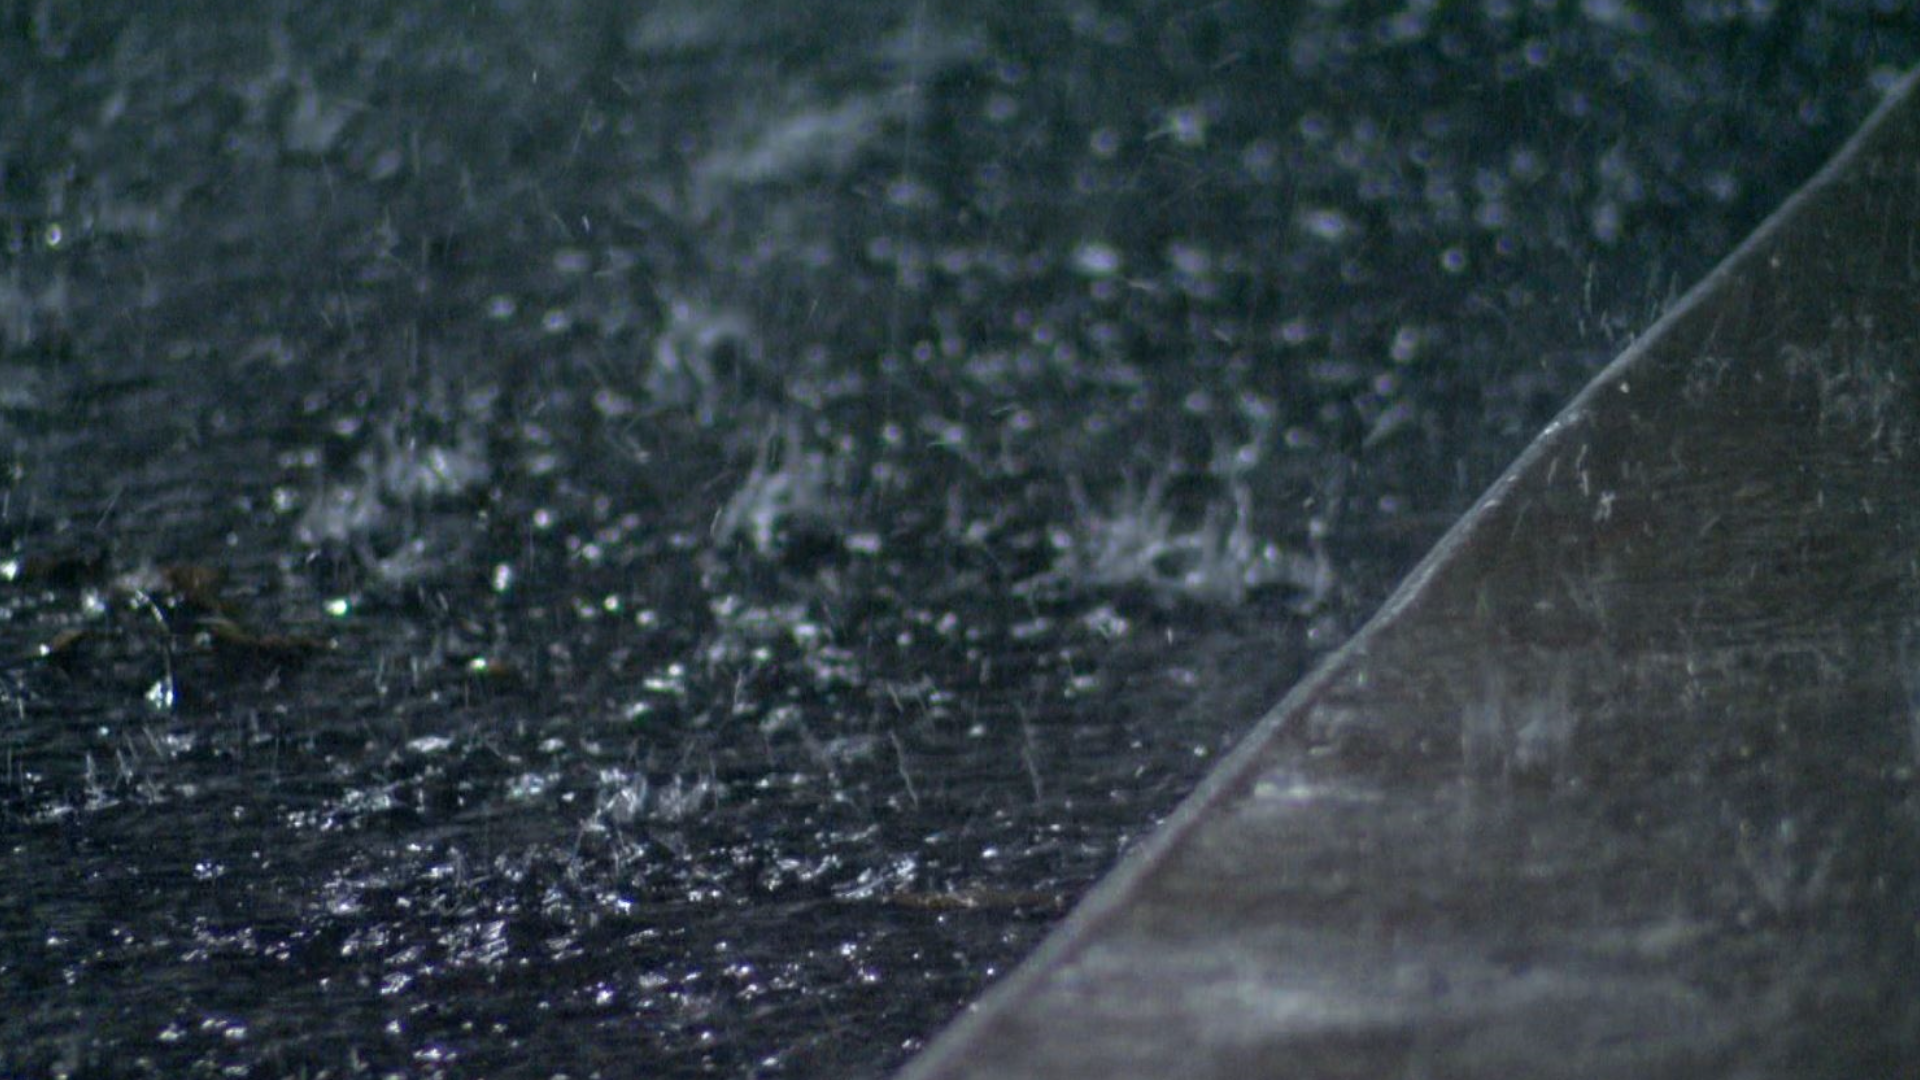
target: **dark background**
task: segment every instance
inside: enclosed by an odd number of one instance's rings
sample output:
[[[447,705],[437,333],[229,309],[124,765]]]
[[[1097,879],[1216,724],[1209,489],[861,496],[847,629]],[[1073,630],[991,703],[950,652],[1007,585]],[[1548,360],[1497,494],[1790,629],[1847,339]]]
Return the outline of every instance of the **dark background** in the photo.
[[[466,1074],[879,1076],[1037,939],[1322,650],[1335,646],[1588,375],[1804,180],[1920,52],[1920,28],[1900,3],[931,4],[686,2],[88,4],[0,1],[0,650],[0,1070],[22,1075]]]

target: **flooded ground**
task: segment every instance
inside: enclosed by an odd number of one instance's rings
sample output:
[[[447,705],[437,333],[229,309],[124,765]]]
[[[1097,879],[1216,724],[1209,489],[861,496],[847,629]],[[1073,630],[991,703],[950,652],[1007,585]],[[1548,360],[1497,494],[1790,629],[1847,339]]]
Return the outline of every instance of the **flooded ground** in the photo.
[[[1343,636],[1591,372],[1812,170],[1920,52],[1920,35],[1892,4],[1824,4],[1817,14],[1699,3],[1670,16],[1619,4],[1213,6],[499,3],[243,6],[163,18],[136,6],[1,3],[0,431],[5,431],[0,690],[0,1069],[25,1075],[463,1074],[881,1076],[1031,944],[1313,660]]]

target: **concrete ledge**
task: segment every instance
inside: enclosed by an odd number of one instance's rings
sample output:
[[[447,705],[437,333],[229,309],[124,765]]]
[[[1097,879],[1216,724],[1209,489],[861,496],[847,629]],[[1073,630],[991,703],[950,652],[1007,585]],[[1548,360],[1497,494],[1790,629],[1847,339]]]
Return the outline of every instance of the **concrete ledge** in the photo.
[[[1920,95],[1909,77],[1834,161],[1586,389],[1421,564],[1372,622],[1288,697],[1159,832],[1107,879],[1033,958],[937,1040],[902,1078],[1561,1077],[1904,1075],[1920,1065],[1920,587]]]

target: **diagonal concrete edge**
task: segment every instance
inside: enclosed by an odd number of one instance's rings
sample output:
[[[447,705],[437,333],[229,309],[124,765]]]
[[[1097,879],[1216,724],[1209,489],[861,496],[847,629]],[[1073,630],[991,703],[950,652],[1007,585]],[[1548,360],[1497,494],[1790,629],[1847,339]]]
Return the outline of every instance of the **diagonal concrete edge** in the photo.
[[[1914,779],[1920,746],[1920,94],[1909,76],[1829,165],[1580,394],[1419,566],[1366,627],[1283,700],[1168,822],[1091,894],[1033,957],[938,1038],[901,1079],[1125,1077],[1895,1075],[1920,1060],[1920,799]]]

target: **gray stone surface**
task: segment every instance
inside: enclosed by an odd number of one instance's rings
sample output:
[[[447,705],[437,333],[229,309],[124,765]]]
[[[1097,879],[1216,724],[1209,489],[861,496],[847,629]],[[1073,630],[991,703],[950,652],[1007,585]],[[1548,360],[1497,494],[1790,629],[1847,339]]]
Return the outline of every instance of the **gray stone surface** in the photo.
[[[1910,1075],[1920,1058],[1916,755],[1920,750],[1920,102],[1910,78],[1833,162],[1585,390],[1417,569],[1368,627],[1288,696],[1174,818],[1107,881],[1032,960],[959,1021],[903,1074],[905,1080],[980,1078]]]

